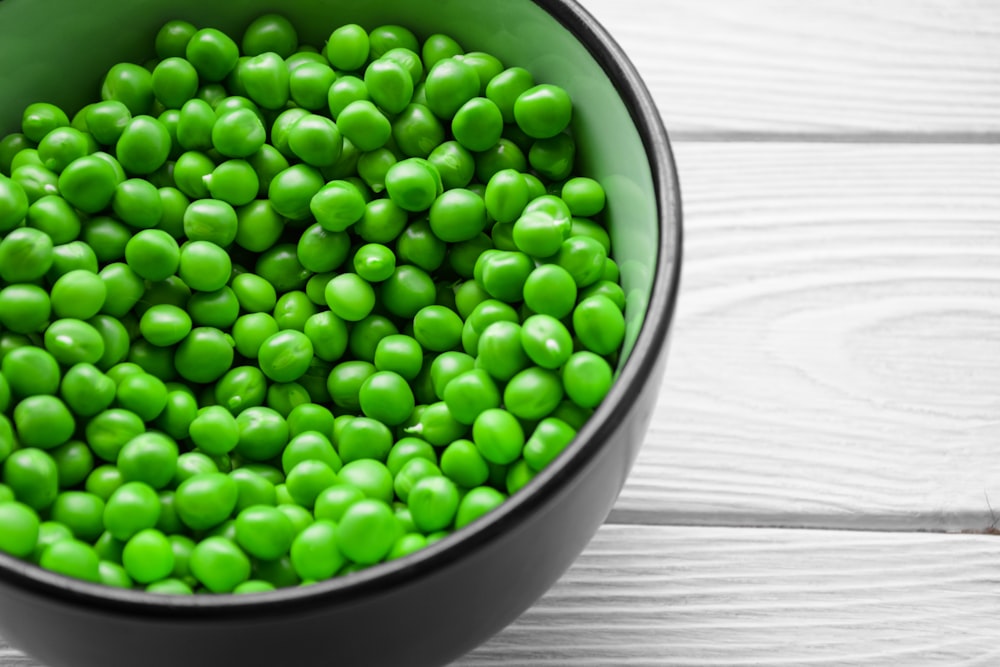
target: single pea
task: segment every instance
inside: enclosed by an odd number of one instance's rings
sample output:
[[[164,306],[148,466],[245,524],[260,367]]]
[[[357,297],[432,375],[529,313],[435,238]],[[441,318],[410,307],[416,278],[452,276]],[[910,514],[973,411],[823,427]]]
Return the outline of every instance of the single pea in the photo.
[[[33,508],[21,502],[5,502],[0,504],[0,524],[3,528],[0,532],[0,550],[18,558],[28,558],[35,550],[38,540],[40,520]]]
[[[179,269],[180,259],[180,249],[175,239],[166,232],[156,229],[143,229],[137,233],[130,239],[125,248],[125,256],[126,262],[131,269],[142,278],[153,281],[162,281],[173,275]]]
[[[264,313],[273,310],[277,302],[277,295],[273,286],[258,275],[251,273],[240,273],[232,278],[230,285],[238,300],[241,310],[247,313]]]
[[[338,70],[349,71],[359,70],[368,59],[370,46],[369,37],[364,28],[356,24],[346,24],[334,30],[327,41],[324,53],[332,66]]]
[[[339,547],[337,524],[320,518],[296,535],[290,546],[291,563],[300,579],[317,581],[330,578],[342,568],[346,560]]]
[[[441,454],[440,468],[442,473],[458,485],[465,488],[472,488],[483,484],[487,481],[489,474],[489,468],[487,462],[471,440],[461,439],[449,444]]]
[[[0,242],[0,278],[8,283],[31,282],[41,278],[51,266],[53,261],[53,243],[51,238],[42,231],[28,227],[22,227],[8,233]]]
[[[156,54],[160,58],[184,56],[186,47],[191,38],[197,31],[196,27],[187,21],[179,20],[172,20],[163,24],[157,33],[154,41]]]
[[[240,546],[251,556],[264,560],[273,560],[288,554],[295,536],[293,524],[287,516],[275,507],[257,505],[245,508],[238,515],[236,521],[236,539]]]
[[[550,414],[559,404],[563,397],[563,385],[557,372],[536,366],[527,368],[514,375],[504,388],[503,403],[506,409],[515,416],[525,420],[538,420]]]
[[[131,346],[130,339],[131,335],[122,322],[114,317],[104,314],[99,314],[88,320],[89,324],[99,332],[104,341],[105,353],[95,365],[101,370],[105,370],[124,360],[128,356]]]
[[[241,45],[242,53],[252,56],[267,52],[274,52],[283,58],[288,58],[298,49],[299,43],[296,29],[288,19],[279,14],[269,13],[258,17],[248,25],[243,34]]]
[[[360,155],[357,164],[357,172],[362,181],[376,194],[381,193],[385,188],[385,177],[390,167],[398,161],[397,157],[390,149],[383,147]],[[28,192],[29,202],[32,194]]]
[[[23,187],[18,183],[4,176],[0,176],[0,231],[7,232],[20,225],[27,215],[29,208],[29,201]]]
[[[487,514],[498,507],[506,500],[506,496],[492,487],[480,486],[469,490],[462,498],[455,516],[454,524],[455,530],[460,529]]]
[[[117,460],[121,448],[134,437],[145,431],[145,425],[139,416],[129,411],[122,409],[112,408],[99,413],[88,422],[85,428],[85,437],[88,444],[97,456],[106,461],[113,462]]]
[[[12,132],[0,138],[0,174],[8,176],[12,173],[11,165],[15,157],[25,150],[37,146],[36,142],[29,139],[21,132]]]
[[[536,364],[544,368],[553,369],[561,367],[573,352],[573,341],[569,330],[557,318],[544,314],[536,314],[524,319],[521,330],[521,343],[528,357]]]
[[[78,440],[71,440],[53,449],[50,453],[57,466],[60,488],[71,488],[82,484],[94,468],[94,461],[93,454],[86,444]]]
[[[581,351],[574,354],[567,362],[562,372],[562,380],[567,396],[578,405],[585,408],[592,408],[598,406],[610,389],[613,381],[613,371],[609,363],[602,357],[589,351]]]
[[[498,464],[506,464],[515,461],[520,455],[525,441],[522,426],[513,413],[504,410],[495,408],[483,411],[476,418],[472,427],[473,441],[484,458],[488,461]]]
[[[299,164],[292,166],[277,174],[271,182],[269,187],[268,196],[275,211],[282,216],[295,220],[301,220],[307,218],[311,211],[311,201],[324,187],[324,180],[321,174],[313,167],[307,164]],[[309,129],[310,125],[306,125],[304,129]]]
[[[187,151],[202,151],[213,147],[212,141],[213,129],[217,119],[215,112],[209,103],[199,98],[194,98],[186,101],[180,108],[176,132],[178,146]]]
[[[216,167],[209,176],[207,185],[209,194],[215,199],[225,203],[232,207],[247,205],[255,199],[260,189],[260,178],[250,163],[244,160],[233,159],[223,162]],[[235,219],[235,210],[232,215]],[[235,223],[234,226],[234,239],[235,237]]]
[[[270,50],[250,56],[239,70],[239,80],[246,90],[247,96],[263,108],[274,110],[283,108],[288,102],[290,95],[288,66],[283,56]]]
[[[289,89],[291,100],[301,107],[313,111],[320,111],[325,110],[328,104],[328,96],[331,87],[337,79],[336,72],[325,63],[313,62],[308,62],[296,67],[290,67],[289,78]]]
[[[537,313],[544,314],[560,319],[573,312],[576,303],[578,291],[576,283],[572,275],[564,268],[556,264],[543,264],[534,269],[525,282],[523,290],[525,304]]]
[[[292,382],[304,374],[313,355],[312,341],[303,333],[292,330],[285,330],[273,335],[262,343],[258,353],[258,359],[261,369],[269,378],[278,382]]]
[[[462,105],[479,94],[480,80],[475,68],[454,56],[436,62],[427,73],[425,84],[425,92],[428,106],[437,116],[450,120]]]
[[[564,131],[569,125],[572,115],[572,102],[568,93],[561,87],[549,84],[541,84],[524,91],[516,99],[513,106],[513,115],[518,126],[529,136],[536,138],[552,137]]]
[[[102,499],[106,503],[116,489],[124,484],[121,472],[113,465],[106,464],[95,467],[87,476],[84,486],[84,490]]]
[[[464,51],[460,44],[455,39],[448,35],[440,33],[436,33],[429,36],[423,43],[421,50],[421,55],[426,69],[428,69],[441,60],[454,56],[461,55]]]
[[[197,414],[198,408],[197,401],[191,393],[183,390],[171,389],[168,393],[164,409],[154,422],[154,426],[176,440],[182,440],[188,438],[190,431],[190,426]]]
[[[81,491],[64,491],[57,496],[50,510],[51,520],[56,521],[70,528],[75,538],[92,544],[104,532],[103,515],[105,505],[104,500],[93,494]]]
[[[316,520],[326,520],[334,522],[339,522],[347,508],[366,497],[364,493],[357,487],[341,483],[337,483],[325,489],[317,496],[314,506],[314,512]]]
[[[151,174],[164,165],[169,155],[171,142],[167,128],[158,120],[150,116],[138,115],[130,120],[115,145],[115,156],[127,173],[139,175]]]
[[[585,348],[599,355],[611,355],[620,349],[625,333],[625,324],[624,315],[616,303],[606,296],[596,295],[583,298],[573,311],[573,323],[574,333]]]
[[[42,102],[36,102],[26,106],[22,114],[21,131],[28,139],[34,142],[39,142],[50,132],[56,128],[70,126],[70,120],[64,111],[55,105]]]
[[[269,337],[279,331],[279,327],[272,316],[267,313],[254,313],[242,316],[234,323],[232,330],[236,351],[241,355],[249,359],[256,359],[261,344]]]
[[[267,461],[280,454],[283,448],[287,445],[289,438],[289,432],[287,422],[276,410],[261,406],[255,406],[242,411],[237,417],[237,423],[239,427],[240,437],[235,451],[246,459],[254,461]]]
[[[210,292],[220,289],[228,283],[232,272],[232,262],[227,252],[219,246],[209,241],[191,241],[183,245],[180,249],[178,275],[191,289],[201,291]]]
[[[536,85],[533,78],[529,71],[521,67],[511,67],[497,74],[489,80],[485,92],[486,97],[495,103],[500,110],[505,123],[515,123],[514,106],[519,96]]]
[[[430,365],[430,375],[435,394],[440,399],[443,395],[444,389],[451,380],[461,374],[474,368],[476,363],[475,358],[466,353],[455,351],[447,351],[436,356]]]
[[[125,545],[122,556],[122,564],[129,576],[136,582],[146,584],[166,578],[172,573],[174,566],[174,556],[170,540],[161,531],[154,529],[144,529],[131,537]]]
[[[4,415],[0,414],[0,464],[19,446],[13,425],[9,419]],[[7,487],[2,486],[4,496],[8,493],[13,494]],[[9,404],[9,392],[5,399]],[[0,502],[4,502],[1,498]]]
[[[370,62],[364,73],[363,78],[373,102],[390,114],[400,113],[411,101],[414,87],[413,80],[409,72],[396,61],[384,58],[379,58]]]
[[[348,331],[344,320],[329,310],[311,315],[306,321],[303,328],[303,332],[312,343],[314,355],[322,360],[333,362],[341,358],[346,350],[348,338]]]
[[[68,369],[63,376],[60,391],[62,398],[75,414],[84,417],[92,416],[97,414],[110,406],[116,394],[116,387],[112,379],[105,375],[93,365],[86,363],[79,363]]]
[[[254,201],[237,209],[237,232],[235,240],[236,244],[245,249],[254,252],[261,252],[269,249],[278,241],[284,229],[284,221],[267,199]]]
[[[253,464],[253,468],[243,467],[232,470],[229,475],[237,483],[238,497],[235,512],[240,513],[248,507],[259,505],[274,507],[277,503],[277,497],[274,479],[278,479],[281,484],[285,477],[272,467],[265,464]],[[264,470],[273,471],[271,477],[265,476]]]
[[[134,583],[123,566],[116,562],[101,558],[99,565],[99,572],[100,582],[104,585],[118,588],[129,589],[133,588]],[[100,557],[100,552],[95,546],[95,549]]]
[[[348,507],[335,530],[336,539],[340,551],[352,561],[363,564],[373,564],[383,560],[400,535],[401,530],[392,510],[386,502],[368,498],[357,502]]]
[[[211,144],[221,154],[230,158],[246,158],[259,151],[266,141],[266,130],[257,114],[247,108],[239,108],[223,114],[217,118],[211,130]]]
[[[286,479],[286,489],[296,504],[307,508],[311,508],[320,492],[336,483],[338,475],[324,462],[316,460],[307,460],[297,463],[288,473]]]
[[[375,367],[380,371],[393,371],[408,381],[412,381],[420,371],[423,364],[423,348],[413,337],[400,334],[393,334],[380,339],[376,347],[373,359]]]
[[[43,553],[53,544],[60,541],[73,538],[72,532],[68,527],[54,521],[46,520],[39,523],[39,529],[38,538],[34,552],[30,555],[30,560],[35,563],[38,563]]]
[[[192,64],[182,57],[172,56],[159,61],[153,70],[151,82],[154,95],[161,104],[168,109],[178,109],[196,94],[199,86],[198,72]]]
[[[460,316],[453,310],[444,306],[436,305],[430,305],[421,309],[414,315],[413,324],[414,336],[424,349],[435,352],[443,352],[457,347],[461,341],[463,322]]]
[[[469,190],[458,187],[445,192],[434,201],[429,211],[429,224],[435,235],[442,240],[448,242],[458,242],[471,240],[484,230],[486,223],[486,207],[482,197]]]
[[[249,408],[260,406],[264,403],[267,390],[267,380],[262,371],[256,366],[247,366],[232,367],[216,382],[213,393],[216,404],[223,407],[234,415],[238,415]]]
[[[16,284],[0,289],[0,325],[13,332],[21,334],[40,333],[49,321],[51,313],[51,306],[49,296],[43,289],[37,286],[28,284]]]
[[[456,111],[451,124],[452,134],[459,143],[471,151],[484,151],[495,145],[501,138],[504,122],[502,114],[498,106],[492,101],[483,97],[474,97],[466,102]]]
[[[380,315],[373,314],[354,324],[349,335],[349,351],[356,359],[368,362],[373,362],[378,343],[385,337],[398,334],[399,330],[390,318]]]
[[[71,577],[96,583],[100,583],[99,559],[93,548],[89,544],[72,538],[68,538],[53,543],[42,552],[39,564],[42,568]]]
[[[310,300],[306,292],[298,290],[294,290],[285,293],[277,301],[273,314],[276,321],[281,329],[291,329],[300,332],[304,331],[306,321],[318,312],[316,305]]]
[[[360,220],[364,215],[366,207],[365,201],[361,193],[352,182],[341,180],[334,180],[322,186],[311,198],[309,204],[309,209],[320,225],[325,229],[332,232],[343,231]]]
[[[440,470],[434,462],[422,457],[415,457],[402,465],[394,478],[394,490],[396,495],[402,503],[407,503],[410,491],[417,482],[426,477],[441,476]]]
[[[212,292],[197,292],[188,299],[186,306],[194,325],[228,329],[235,323],[240,311],[239,301],[232,289],[227,286]]]
[[[223,537],[213,536],[204,539],[197,544],[191,552],[190,561],[191,573],[212,593],[225,593],[230,592],[250,577],[251,563],[249,557],[233,542]]]
[[[374,290],[369,283],[356,274],[347,273],[336,276],[328,283],[325,292],[327,303],[333,313],[342,319],[353,322],[359,321],[368,315],[374,307],[376,299]]]
[[[436,297],[436,285],[428,273],[416,266],[406,265],[397,266],[393,274],[380,285],[381,303],[390,314],[403,318],[412,318],[423,308],[434,304]]]
[[[469,430],[468,426],[456,420],[444,402],[441,401],[424,406],[421,410],[415,410],[412,418],[402,429],[407,435],[419,437],[436,446],[443,446],[457,439],[465,436]]]
[[[13,394],[20,397],[27,397],[37,395],[52,395],[58,391],[60,380],[60,370],[57,360],[47,350],[31,345],[24,345],[8,351],[0,362],[0,372],[5,378]]]
[[[224,461],[223,457],[219,456],[212,458],[201,452],[197,451],[189,451],[179,455],[174,477],[173,485],[177,486],[195,475],[211,473],[221,472],[221,468],[215,461]],[[176,493],[175,495],[175,507],[176,505]]]
[[[405,228],[409,220],[408,213],[391,199],[386,198],[382,199],[375,199],[366,204],[365,210],[361,219],[354,227],[355,232],[363,241],[388,244],[395,240]]]
[[[25,220],[28,227],[40,230],[50,237],[54,245],[60,245],[73,241],[79,236],[82,226],[80,216],[66,200],[61,197],[53,195],[47,195],[36,200],[29,207]]]
[[[359,459],[345,463],[338,473],[338,477],[341,483],[356,487],[362,491],[367,498],[379,500],[386,503],[392,502],[393,496],[393,478],[387,467],[382,462],[372,459]]]
[[[236,483],[233,479],[222,473],[204,473],[194,475],[181,483],[176,490],[176,509],[184,524],[195,530],[204,530],[217,526],[228,518],[235,507],[238,495]]]
[[[59,173],[71,162],[92,152],[97,149],[97,142],[88,134],[72,127],[58,127],[50,131],[42,138],[37,147],[38,155],[41,164],[51,171]]]
[[[501,403],[500,390],[489,374],[483,369],[473,369],[458,376],[449,382],[444,389],[443,398],[454,418],[461,423],[471,425],[482,412],[489,409],[499,408]]]
[[[65,365],[72,365],[78,363],[97,363],[103,356],[105,351],[104,346],[104,341],[99,331],[91,325],[81,320],[70,318],[64,318],[52,322],[45,331],[44,338],[45,348],[61,363]]]
[[[498,250],[483,254],[477,262],[475,271],[477,279],[488,293],[496,299],[510,303],[515,303],[523,300],[523,289],[527,279],[535,267],[534,261],[525,253],[516,251],[502,251]]]
[[[451,267],[457,275],[463,278],[473,278],[475,274],[475,267],[480,255],[489,250],[495,249],[494,241],[486,233],[480,233],[470,240],[453,244],[449,248],[448,260]]]
[[[476,178],[483,183],[487,183],[498,172],[505,169],[512,169],[523,173],[528,171],[528,160],[521,148],[511,141],[502,137],[496,144],[486,150],[475,154],[475,160]]]
[[[429,161],[421,158],[409,158],[395,163],[388,170],[385,176],[385,187],[390,198],[403,209],[407,211],[416,212],[428,210],[442,192],[441,178],[436,169]]]
[[[392,127],[387,117],[369,100],[359,99],[349,103],[340,111],[336,118],[336,125],[343,135],[353,143],[359,150],[364,152],[374,150],[383,146],[390,138],[392,131]]]
[[[204,199],[210,196],[208,185],[211,175],[216,166],[214,161],[207,155],[203,153],[190,150],[181,154],[176,160],[173,173],[176,186],[185,196],[195,199]]]
[[[304,288],[312,274],[299,260],[296,246],[290,243],[282,243],[274,246],[259,255],[253,270],[274,286],[277,293],[281,294],[293,290],[300,290]]]
[[[228,36],[215,28],[205,28],[198,31],[191,36],[185,47],[186,58],[194,65],[202,81],[215,82],[222,81],[235,66],[239,57],[239,46]]]
[[[146,592],[161,595],[192,595],[194,592],[192,588],[186,581],[175,578],[167,578],[150,584],[145,588]]]
[[[308,114],[297,121],[288,131],[288,145],[293,154],[306,163],[315,167],[323,167],[332,165],[339,159],[342,149],[342,137],[337,125],[330,119],[317,114]]]
[[[168,392],[164,383],[159,379],[147,373],[140,373],[125,377],[118,385],[116,398],[119,406],[135,413],[146,422],[150,422],[160,415],[166,406]]]
[[[81,239],[53,247],[53,263],[45,277],[46,281],[54,286],[58,279],[72,271],[83,271],[96,275],[99,269],[97,257],[93,249]]]
[[[396,254],[401,263],[412,264],[426,271],[431,272],[439,268],[443,263],[447,253],[447,245],[433,233],[427,219],[419,219],[409,224],[398,237],[396,241]]]
[[[365,379],[376,371],[374,365],[366,361],[355,360],[341,362],[332,369],[327,380],[328,390],[335,405],[346,410],[360,410],[358,399],[358,393]]]
[[[73,270],[60,277],[51,288],[51,300],[52,308],[56,316],[63,318],[89,319],[98,313],[103,306],[107,294],[106,285],[95,273],[83,270]]]
[[[370,243],[362,246],[356,251],[353,260],[354,268],[358,276],[370,283],[383,281],[388,279],[396,269],[396,258],[390,249],[379,243]]]
[[[139,532],[154,527],[158,521],[161,510],[160,500],[155,490],[143,482],[134,481],[124,483],[114,490],[106,502],[103,517],[105,528],[116,539],[126,541]]]
[[[513,223],[520,217],[529,200],[529,194],[527,184],[522,174],[512,169],[503,169],[494,173],[487,184],[484,199],[487,211],[492,218],[498,222]]]
[[[190,425],[190,437],[193,443],[202,451],[210,455],[226,454],[232,451],[237,445],[239,438],[239,430],[236,419],[227,409],[221,406],[207,406],[199,410],[197,415]]]
[[[526,443],[523,451],[524,461],[535,471],[540,471],[548,465],[566,448],[576,435],[576,429],[560,419],[550,417],[540,421]]]
[[[332,231],[315,222],[303,231],[297,243],[297,253],[298,259],[302,266],[312,272],[323,273],[331,272],[340,267],[346,259],[350,250],[351,240],[348,234],[342,231]]]
[[[576,145],[571,135],[567,134],[560,134],[553,137],[536,140],[529,149],[528,158],[529,163],[533,170],[541,176],[553,181],[560,181],[566,179],[571,173],[575,164]]]
[[[409,491],[407,502],[414,522],[419,530],[425,533],[446,529],[452,525],[459,506],[459,492],[454,482],[446,476],[438,475],[425,477],[417,481]]]
[[[405,379],[392,371],[378,371],[367,378],[360,388],[359,395],[360,406],[365,415],[388,425],[393,426],[401,424],[409,418],[415,406],[415,401],[411,388]]]
[[[555,257],[555,262],[570,273],[579,287],[585,287],[596,282],[601,278],[607,256],[607,252],[600,242],[592,238],[584,236],[575,236],[567,239],[563,242],[558,253]]]
[[[192,382],[205,383],[214,381],[229,369],[233,360],[233,342],[221,331],[211,327],[199,327],[193,329],[176,348],[175,363],[177,372],[185,379]]]
[[[399,152],[408,157],[427,158],[446,138],[446,128],[427,106],[415,102],[406,106],[392,121],[392,137]]]
[[[21,446],[45,449],[52,449],[67,442],[72,436],[76,426],[74,417],[63,401],[59,397],[48,395],[26,397],[15,406],[12,417]]]

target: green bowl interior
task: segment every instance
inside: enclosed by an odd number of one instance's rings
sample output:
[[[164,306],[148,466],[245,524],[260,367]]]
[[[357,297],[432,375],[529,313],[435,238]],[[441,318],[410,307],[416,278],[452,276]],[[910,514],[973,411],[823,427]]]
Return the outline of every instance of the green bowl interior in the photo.
[[[160,25],[170,19],[185,19],[200,27],[217,27],[238,38],[247,24],[260,14],[279,10],[299,28],[301,42],[321,47],[335,26],[354,21],[368,28],[390,23],[408,26],[422,38],[440,31],[456,38],[467,50],[481,50],[497,55],[506,65],[527,67],[539,82],[557,83],[567,89],[574,101],[573,129],[578,143],[579,172],[601,180],[608,194],[607,221],[627,300],[624,361],[635,344],[650,297],[660,231],[650,168],[642,141],[615,87],[584,45],[542,8],[526,0],[505,0],[501,2],[383,0],[295,0],[277,3],[272,0],[246,0],[213,3],[202,0],[131,0],[92,0],[83,6],[72,0],[1,0],[0,5],[0,135],[19,130],[21,112],[30,102],[43,101],[58,104],[71,113],[97,97],[103,73],[117,61],[143,62],[153,56],[152,41]]]

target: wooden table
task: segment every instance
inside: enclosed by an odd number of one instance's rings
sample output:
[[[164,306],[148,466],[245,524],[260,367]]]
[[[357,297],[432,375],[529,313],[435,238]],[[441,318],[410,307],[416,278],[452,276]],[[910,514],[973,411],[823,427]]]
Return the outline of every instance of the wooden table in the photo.
[[[612,515],[575,566],[524,617],[454,667],[570,665],[1000,664],[1000,539],[990,534],[1000,510],[1000,2],[980,0],[583,0],[633,58],[658,102],[676,150],[684,195],[687,252],[669,364],[655,420],[634,471]],[[34,667],[36,663],[0,643],[0,667]]]

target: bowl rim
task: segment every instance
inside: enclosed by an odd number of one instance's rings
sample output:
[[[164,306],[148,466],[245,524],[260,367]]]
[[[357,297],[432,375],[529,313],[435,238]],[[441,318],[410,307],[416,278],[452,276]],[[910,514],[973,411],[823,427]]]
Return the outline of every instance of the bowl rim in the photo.
[[[674,314],[679,289],[683,241],[681,195],[676,163],[662,118],[649,91],[635,67],[616,40],[577,0],[530,0],[560,23],[585,47],[606,74],[628,110],[643,143],[650,169],[659,224],[655,268],[646,314],[634,346],[610,392],[567,449],[523,488],[481,519],[401,559],[381,563],[355,573],[304,586],[250,594],[159,595],[131,589],[119,589],[50,572],[28,562],[0,552],[0,582],[97,611],[136,614],[146,617],[190,618],[254,616],[287,608],[305,610],[369,598],[411,581],[426,578],[494,542],[557,496],[599,453],[607,436],[630,410],[632,389],[653,380],[661,357],[666,353],[667,337]]]

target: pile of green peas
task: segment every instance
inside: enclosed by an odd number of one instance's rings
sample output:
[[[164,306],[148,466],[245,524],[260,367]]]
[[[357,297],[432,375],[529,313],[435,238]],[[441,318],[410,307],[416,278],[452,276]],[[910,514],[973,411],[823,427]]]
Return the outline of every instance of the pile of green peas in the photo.
[[[0,550],[58,573],[108,585],[168,594],[255,592],[316,582],[410,554],[489,513],[565,449],[608,391],[625,332],[625,297],[602,218],[606,193],[596,180],[576,175],[571,100],[564,90],[438,33],[421,41],[404,26],[338,26],[321,49],[303,45],[289,20],[270,13],[250,22],[239,42],[218,30],[170,20],[156,34],[154,60],[111,66],[95,101],[72,115],[44,101],[26,107],[20,130],[0,140]]]

